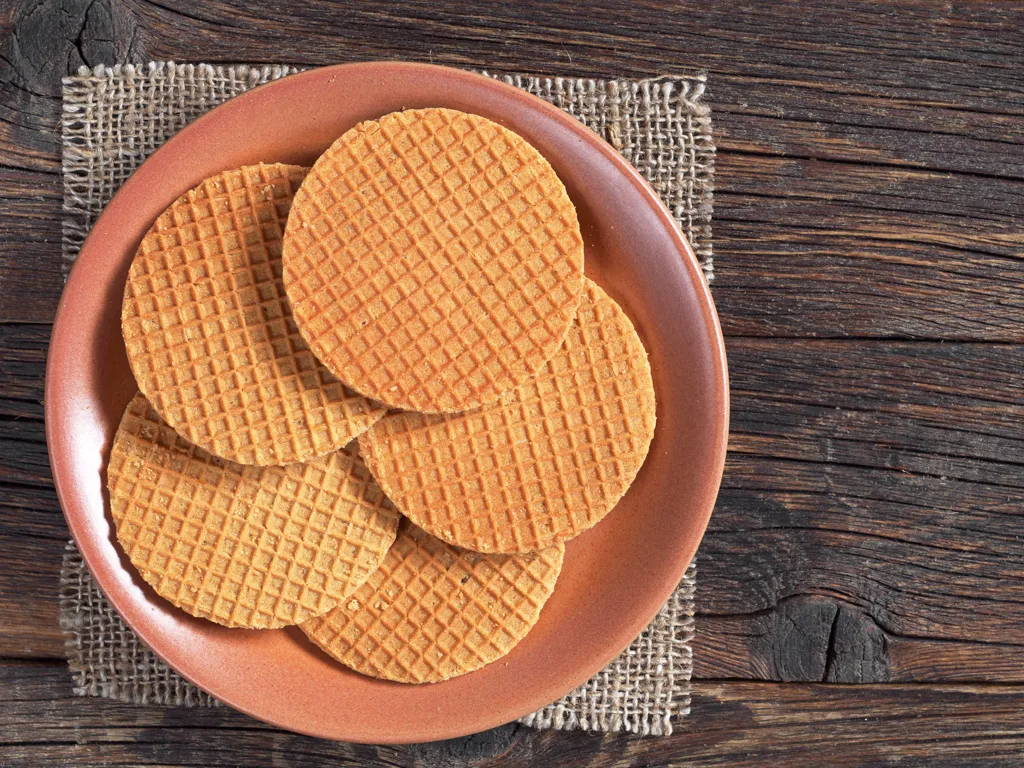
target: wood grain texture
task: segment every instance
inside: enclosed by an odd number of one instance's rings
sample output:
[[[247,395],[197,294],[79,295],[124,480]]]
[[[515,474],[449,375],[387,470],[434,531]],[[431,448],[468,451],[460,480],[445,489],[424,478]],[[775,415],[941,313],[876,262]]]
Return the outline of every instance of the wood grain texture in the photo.
[[[0,658],[59,658],[63,656],[63,640],[58,624],[58,581],[54,578],[60,571],[64,542],[15,534],[11,535],[0,532],[0,551],[8,553],[0,572],[0,646]]]
[[[1024,690],[1006,686],[869,686],[797,685],[726,682],[697,684],[694,699],[694,714],[673,736],[656,739],[550,731],[508,726],[459,742],[391,747],[332,743],[279,731],[226,708],[200,710],[154,707],[140,708],[107,701],[73,698],[65,671],[55,664],[0,663],[0,764],[12,768],[52,762],[65,766],[143,765],[236,766],[319,766],[324,764],[460,768],[508,765],[622,768],[629,766],[665,766],[759,768],[779,761],[788,766],[978,766],[1019,766],[1019,748],[1024,735]]]
[[[824,336],[1023,340],[1019,293],[1010,289],[1022,280],[1024,235],[1020,219],[1024,101],[1019,82],[1024,11],[1006,4],[956,6],[923,3],[883,15],[869,1],[820,7],[811,19],[799,4],[772,8],[757,3],[637,4],[606,0],[581,15],[545,2],[438,9],[426,0],[388,9],[377,4],[306,2],[279,8],[220,2],[196,11],[187,3],[65,2],[58,34],[41,34],[38,18],[51,18],[56,1],[28,3],[9,20],[10,85],[0,100],[8,103],[15,157],[4,168],[16,183],[58,199],[55,69],[37,66],[39,58],[90,64],[168,58],[193,61],[322,64],[379,57],[584,76],[644,76],[709,68],[719,154],[715,248],[733,258],[730,270],[721,259],[717,295],[727,333],[764,336]],[[46,322],[52,316],[60,269],[47,256],[60,232],[44,205],[18,201],[4,222],[15,241],[35,240],[35,248],[0,253],[0,266],[25,284],[15,316]],[[110,16],[109,45],[78,50],[82,19]],[[849,296],[851,305],[838,313],[832,295]],[[9,316],[0,297],[0,319]]]
[[[8,3],[0,13],[0,277],[0,320],[50,321],[62,286],[59,260],[51,258],[59,251],[61,238],[59,213],[61,201],[59,134],[60,78],[81,66],[137,60],[145,55],[138,44],[133,14],[116,0],[34,0],[22,3]]]
[[[23,660],[0,662],[0,765],[189,764],[317,764],[330,760],[360,765],[836,765],[1018,765],[1024,742],[1020,720],[1024,677],[1024,531],[1020,503],[1024,486],[1024,292],[1024,8],[1004,3],[950,4],[915,0],[887,10],[871,2],[784,4],[602,0],[580,10],[567,3],[476,4],[422,0],[395,5],[319,0],[256,7],[241,0],[25,0],[0,9],[0,460],[0,658]],[[66,530],[50,480],[42,429],[44,355],[60,289],[59,78],[78,66],[149,60],[318,64],[391,57],[509,71],[634,78],[707,69],[718,151],[715,206],[716,300],[727,337],[733,387],[733,430],[721,497],[700,555],[699,624],[695,652],[696,714],[669,740],[534,732],[511,725],[470,739],[398,749],[329,744],[275,731],[233,712],[142,709],[71,697],[56,622],[56,571]]]
[[[1018,426],[1024,416],[1024,348],[1014,345],[732,339],[729,346],[733,404],[729,459],[718,504],[700,551],[701,613],[705,614],[695,659],[701,676],[856,682],[920,679],[925,658],[934,661],[944,643],[947,662],[930,670],[928,679],[1023,681],[1024,669],[1019,645],[1024,639],[1024,520],[1019,511],[1024,489],[1024,440]]]
[[[1024,681],[1021,628],[1024,624],[1024,521],[1018,509],[1024,487],[1024,440],[1017,426],[1024,420],[1024,346],[1008,345],[735,338],[729,348],[733,394],[731,449],[720,499],[700,555],[699,632],[695,667],[699,677],[878,683],[891,680]],[[51,488],[39,416],[4,419],[0,412],[0,445],[7,446],[3,477],[8,487],[0,502],[7,533],[56,552],[67,532]],[[25,397],[0,401],[4,410],[31,410],[39,384],[30,370],[47,328],[22,324],[0,338],[23,363],[0,371],[0,385]],[[17,578],[42,580],[0,594],[9,614],[30,606],[52,584],[51,571],[31,569]],[[60,640],[52,633],[12,642],[51,657],[61,654]]]
[[[727,334],[752,336],[843,337],[1024,341],[1024,294],[1019,290],[1024,278],[1024,181],[879,165],[850,164],[811,157],[776,157],[729,153],[729,139],[719,138],[714,228],[716,253],[724,255],[716,265],[716,299]],[[728,116],[716,116],[716,125],[729,125]],[[1016,134],[1024,138],[1024,117]],[[1006,150],[1023,154],[1021,147]]]

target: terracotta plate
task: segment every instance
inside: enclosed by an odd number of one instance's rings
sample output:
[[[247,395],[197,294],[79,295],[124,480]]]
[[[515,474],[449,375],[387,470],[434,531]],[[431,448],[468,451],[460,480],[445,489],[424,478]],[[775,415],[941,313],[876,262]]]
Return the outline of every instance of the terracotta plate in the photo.
[[[289,77],[236,97],[184,129],[156,153],[127,181],[88,235],[64,292],[51,340],[46,383],[46,428],[53,476],[72,534],[101,588],[143,641],[188,679],[231,706],[276,725],[307,734],[359,742],[400,743],[457,737],[511,721],[562,696],[607,664],[643,629],[678,583],[704,532],[718,489],[727,445],[728,389],[723,342],[713,304],[692,251],[649,186],[611,147],[562,111],[511,86],[462,71],[419,64],[367,63],[325,68]],[[505,660],[443,684],[413,686],[381,682],[349,672],[312,647],[299,630],[253,631],[228,629],[188,616],[157,597],[136,574],[116,544],[105,491],[105,466],[115,428],[136,387],[128,366],[119,323],[122,293],[130,261],[146,229],[176,197],[213,173],[261,161],[308,164],[354,123],[401,109],[441,106],[481,114],[523,135],[551,161],[578,209],[586,245],[586,271],[628,311],[650,353],[658,398],[658,427],[647,462],[627,496],[600,525],[570,543],[559,583],[535,629]]]

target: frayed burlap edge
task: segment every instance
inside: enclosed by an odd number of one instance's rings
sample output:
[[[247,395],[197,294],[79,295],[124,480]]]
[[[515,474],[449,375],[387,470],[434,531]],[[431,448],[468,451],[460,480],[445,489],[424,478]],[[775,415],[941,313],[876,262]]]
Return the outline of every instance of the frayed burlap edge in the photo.
[[[73,541],[67,543],[60,576],[59,606],[60,626],[65,639],[65,649],[76,695],[100,697],[138,704],[174,705],[186,707],[220,705],[215,699],[186,681],[153,653],[127,626],[100,590]]]
[[[139,164],[184,125],[223,101],[260,84],[298,71],[284,66],[208,66],[154,62],[147,65],[87,68],[64,80],[63,173],[65,191],[63,241],[64,268],[69,269],[94,221],[112,196]],[[709,108],[703,103],[705,76],[633,81],[614,81],[491,74],[550,101],[599,133],[642,173],[665,202],[692,245],[709,283],[713,278],[711,236],[714,154]],[[654,735],[671,734],[673,717],[689,713],[694,619],[695,568],[691,564],[681,584],[651,624],[609,667],[562,699],[520,720],[531,727],[625,732]],[[136,703],[188,706],[214,706],[218,702],[177,675],[130,631],[101,593],[71,542],[61,572],[60,618],[76,693]]]

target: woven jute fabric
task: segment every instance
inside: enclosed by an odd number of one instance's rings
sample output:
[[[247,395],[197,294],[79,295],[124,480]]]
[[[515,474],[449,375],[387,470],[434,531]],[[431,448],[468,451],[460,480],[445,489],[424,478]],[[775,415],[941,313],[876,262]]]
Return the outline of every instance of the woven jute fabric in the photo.
[[[147,157],[182,127],[222,102],[253,87],[295,72],[287,67],[180,65],[161,61],[142,66],[96,67],[64,80],[63,137],[64,220],[63,225],[63,257],[69,269],[94,221],[120,186]],[[711,226],[714,157],[710,113],[704,101],[704,76],[635,80],[600,80],[491,74],[555,104],[601,135],[641,172],[665,202],[692,245],[710,282],[713,276]],[[536,728],[577,729],[660,735],[671,733],[673,718],[689,713],[696,568],[691,564],[680,585],[647,629],[607,668],[564,698],[521,720]],[[178,676],[134,635],[100,592],[73,544],[69,543],[60,577],[60,617],[75,693],[148,705],[215,706],[218,702]]]

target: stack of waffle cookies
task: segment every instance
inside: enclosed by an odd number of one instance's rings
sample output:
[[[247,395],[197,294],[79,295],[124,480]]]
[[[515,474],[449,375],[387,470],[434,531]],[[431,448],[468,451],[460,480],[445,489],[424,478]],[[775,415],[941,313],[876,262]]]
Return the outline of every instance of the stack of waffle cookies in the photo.
[[[361,674],[407,683],[439,682],[477,669],[506,655],[533,628],[557,582],[568,540],[600,522],[625,494],[647,456],[655,425],[655,396],[646,351],[625,312],[584,273],[584,248],[575,208],[551,164],[523,138],[486,118],[445,109],[396,112],[349,129],[309,168],[267,163],[227,171],[207,180],[172,203],[145,236],[130,269],[124,294],[121,329],[140,393],[129,403],[111,449],[107,480],[118,541],[155,593],[190,614],[231,627],[264,629],[298,624],[324,652]]]

